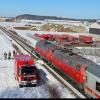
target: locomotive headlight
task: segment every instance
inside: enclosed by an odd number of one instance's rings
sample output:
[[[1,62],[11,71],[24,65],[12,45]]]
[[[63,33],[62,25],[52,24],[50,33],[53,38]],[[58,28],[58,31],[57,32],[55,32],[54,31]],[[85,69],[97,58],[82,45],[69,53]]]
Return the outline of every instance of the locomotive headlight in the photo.
[[[85,76],[83,76],[84,81],[85,80]]]

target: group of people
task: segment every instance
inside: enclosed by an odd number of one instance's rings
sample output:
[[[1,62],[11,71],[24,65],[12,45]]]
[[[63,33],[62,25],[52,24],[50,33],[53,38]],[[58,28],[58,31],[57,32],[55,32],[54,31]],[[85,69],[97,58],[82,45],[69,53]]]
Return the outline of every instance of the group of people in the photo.
[[[11,59],[12,57],[11,58],[11,53],[10,51],[7,55],[7,52],[4,52],[4,59],[6,60],[7,59]],[[17,53],[14,49],[13,52],[13,59]]]

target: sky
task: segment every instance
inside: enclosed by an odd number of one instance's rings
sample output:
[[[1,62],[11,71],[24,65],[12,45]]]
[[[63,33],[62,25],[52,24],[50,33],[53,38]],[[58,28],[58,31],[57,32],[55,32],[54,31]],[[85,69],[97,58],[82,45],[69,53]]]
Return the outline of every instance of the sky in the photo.
[[[93,19],[100,19],[100,0],[0,0],[0,16],[13,17],[18,16],[16,15],[27,14],[39,15],[54,16],[70,18],[76,18]]]

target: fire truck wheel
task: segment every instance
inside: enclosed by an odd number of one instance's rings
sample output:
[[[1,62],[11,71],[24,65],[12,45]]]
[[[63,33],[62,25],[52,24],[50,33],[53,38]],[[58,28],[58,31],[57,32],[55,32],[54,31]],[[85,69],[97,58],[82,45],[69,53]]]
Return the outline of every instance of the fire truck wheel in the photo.
[[[35,84],[32,86],[36,87],[36,84]]]
[[[23,88],[23,85],[19,84],[19,87],[22,88]]]

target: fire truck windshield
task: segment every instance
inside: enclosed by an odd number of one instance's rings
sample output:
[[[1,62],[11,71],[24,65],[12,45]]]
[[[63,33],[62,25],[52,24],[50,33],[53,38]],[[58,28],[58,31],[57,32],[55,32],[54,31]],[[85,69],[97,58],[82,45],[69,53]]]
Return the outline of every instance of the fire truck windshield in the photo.
[[[34,66],[25,66],[21,68],[21,75],[34,74],[34,73],[36,69],[36,67]]]

